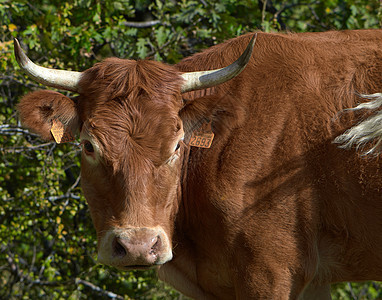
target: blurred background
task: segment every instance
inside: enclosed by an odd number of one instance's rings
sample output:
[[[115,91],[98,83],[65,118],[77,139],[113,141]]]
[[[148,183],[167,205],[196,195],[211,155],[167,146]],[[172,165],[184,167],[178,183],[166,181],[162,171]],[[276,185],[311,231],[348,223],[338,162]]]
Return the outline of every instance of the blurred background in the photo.
[[[143,0],[69,0],[0,0],[0,299],[187,299],[158,280],[154,271],[121,272],[96,263],[96,237],[85,200],[79,187],[80,177],[79,153],[80,149],[78,142],[62,145],[43,141],[20,125],[15,108],[19,99],[29,91],[46,88],[28,79],[20,70],[13,56],[13,38],[17,37],[32,60],[42,66],[83,71],[102,59],[112,56],[135,59],[147,58],[173,64],[185,57],[228,39],[254,30],[303,32],[348,29],[381,28],[381,1],[375,0],[291,0],[287,1],[235,0],[178,0],[155,1]],[[343,283],[332,286],[333,299],[382,299],[382,283],[368,282],[364,283]]]

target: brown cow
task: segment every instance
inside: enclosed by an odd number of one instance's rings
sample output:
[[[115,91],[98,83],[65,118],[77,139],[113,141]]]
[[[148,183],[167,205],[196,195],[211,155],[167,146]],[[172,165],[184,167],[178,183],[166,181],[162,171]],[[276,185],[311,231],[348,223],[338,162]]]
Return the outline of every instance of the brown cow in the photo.
[[[28,74],[47,85],[79,92],[79,96],[73,100],[53,91],[35,91],[22,99],[19,108],[23,123],[46,139],[53,139],[50,131],[53,121],[79,133],[82,145],[82,186],[98,236],[99,261],[123,270],[134,268],[143,269],[158,266],[159,277],[190,297],[200,299],[330,299],[330,283],[342,281],[382,280],[382,167],[379,159],[362,159],[353,151],[345,151],[332,144],[333,139],[354,123],[356,117],[352,112],[338,116],[337,112],[352,106],[358,99],[355,93],[373,93],[382,90],[382,30],[361,30],[320,33],[282,34],[258,33],[254,54],[245,67],[246,58],[224,68],[243,52],[252,35],[244,35],[185,59],[175,66],[146,60],[138,61],[110,58],[81,73],[64,71],[60,73],[34,65],[16,48],[16,56]],[[215,136],[210,149],[187,146],[192,134],[211,134],[210,127]],[[250,57],[250,46],[243,56]],[[203,77],[205,69],[213,70]]]

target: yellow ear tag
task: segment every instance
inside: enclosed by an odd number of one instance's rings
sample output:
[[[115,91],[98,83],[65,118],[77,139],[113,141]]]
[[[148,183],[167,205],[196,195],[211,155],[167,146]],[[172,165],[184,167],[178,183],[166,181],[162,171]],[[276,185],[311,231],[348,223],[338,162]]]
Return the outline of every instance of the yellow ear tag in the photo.
[[[189,144],[191,146],[203,148],[210,148],[214,137],[214,133],[212,132],[211,123],[211,122],[207,123],[204,123],[199,129],[194,131],[192,134]]]
[[[61,143],[70,142],[74,141],[74,138],[69,128],[65,127],[63,123],[58,120],[53,120],[51,130],[51,132],[56,142],[56,143],[60,144]]]

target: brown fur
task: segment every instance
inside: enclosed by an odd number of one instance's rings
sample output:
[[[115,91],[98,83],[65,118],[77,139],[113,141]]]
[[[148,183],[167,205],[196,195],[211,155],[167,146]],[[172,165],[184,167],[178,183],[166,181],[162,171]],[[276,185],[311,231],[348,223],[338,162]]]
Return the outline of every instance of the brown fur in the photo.
[[[45,90],[43,91],[36,91],[28,94],[22,98],[18,106],[18,109],[23,125],[29,128],[38,134],[44,139],[49,140],[53,140],[53,136],[50,132],[53,120],[57,119],[67,126],[74,129],[78,128],[79,124],[78,123],[76,103],[67,97],[57,92]]]
[[[89,120],[94,133],[100,140],[107,160],[117,168],[129,165],[129,168],[134,167],[130,164],[140,163],[140,159],[131,158],[129,162],[120,161],[123,155],[140,156],[144,153],[156,165],[160,164],[168,153],[168,147],[166,143],[174,137],[180,128],[180,121],[177,113],[181,107],[182,103],[179,89],[181,81],[178,72],[172,67],[151,61],[132,61],[110,58],[86,71],[81,82],[82,96],[86,99],[91,99],[91,101],[80,101],[79,106],[82,122]],[[158,145],[161,151],[157,151]]]
[[[331,141],[358,119],[356,114],[336,114],[358,101],[356,93],[382,92],[382,31],[376,30],[290,34],[258,34],[253,56],[245,70],[235,78],[206,92],[188,94],[185,98],[196,97],[183,103],[180,92],[180,72],[220,68],[233,62],[246,47],[252,35],[242,36],[185,59],[174,67],[155,62],[109,59],[84,72],[77,108],[83,128],[100,146],[100,162],[91,165],[83,153],[82,164],[82,183],[99,238],[110,228],[149,227],[161,225],[172,240],[174,259],[160,267],[159,275],[187,295],[200,299],[320,299],[329,297],[329,284],[340,281],[382,280],[382,200],[380,192],[382,186],[380,158],[361,159],[355,152],[338,149]],[[212,120],[216,137],[211,149],[197,149],[182,145],[179,159],[172,164],[166,163],[183,127],[188,138],[192,129],[199,126],[201,120]],[[45,100],[40,97],[28,96],[22,100],[21,109],[32,102],[34,114]],[[45,130],[27,114],[22,113],[23,122],[42,135]]]

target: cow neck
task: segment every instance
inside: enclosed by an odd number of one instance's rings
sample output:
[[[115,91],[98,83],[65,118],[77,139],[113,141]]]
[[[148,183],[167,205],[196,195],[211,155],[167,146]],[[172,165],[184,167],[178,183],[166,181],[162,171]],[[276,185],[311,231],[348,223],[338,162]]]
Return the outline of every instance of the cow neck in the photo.
[[[188,166],[189,160],[190,158],[191,146],[186,145],[183,152],[183,156],[181,170],[180,187],[181,192],[180,195],[179,203],[182,205],[182,201],[183,202],[185,197],[186,197],[185,191],[186,191],[187,180]]]
[[[188,145],[189,140],[189,136],[185,141],[187,145],[184,149],[181,173],[180,186],[180,199],[178,199],[180,205],[183,205],[186,200],[187,180],[188,164],[190,159],[191,149],[192,147]],[[216,91],[215,87],[210,87],[212,88],[207,88],[205,89],[192,91],[185,93],[182,94],[182,96],[183,102],[192,101],[196,99],[201,97],[213,95]]]
[[[181,230],[180,228],[183,223],[187,217],[185,212],[186,208],[187,198],[187,189],[188,171],[189,159],[190,161],[191,146],[185,145],[182,158],[180,176],[179,184],[178,203],[179,207],[178,209],[176,221],[178,223],[176,227]]]

